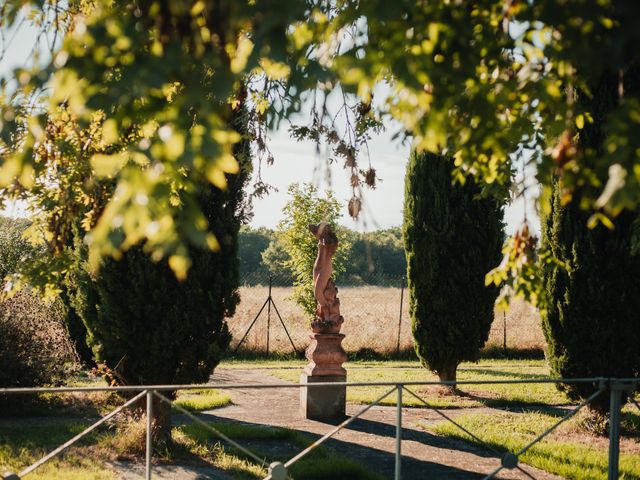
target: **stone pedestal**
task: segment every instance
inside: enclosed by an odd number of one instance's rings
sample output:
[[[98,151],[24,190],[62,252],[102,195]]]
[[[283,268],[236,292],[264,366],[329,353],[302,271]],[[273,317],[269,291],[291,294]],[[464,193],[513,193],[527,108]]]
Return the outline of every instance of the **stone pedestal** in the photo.
[[[312,341],[306,351],[306,357],[309,361],[301,376],[301,384],[325,383],[330,382],[346,382],[346,371],[341,365],[348,358],[341,344],[345,336],[339,333],[315,333],[311,335]],[[301,413],[305,418],[321,420],[337,419],[346,416],[346,388],[343,384],[339,386],[324,386],[300,388],[300,403]]]
[[[334,386],[318,386],[314,387],[300,388],[300,408],[301,414],[304,418],[318,420],[326,420],[341,419],[346,416],[346,388],[343,384]],[[300,379],[301,385],[309,385],[314,383],[335,382],[346,382],[346,375],[311,376],[302,372]]]

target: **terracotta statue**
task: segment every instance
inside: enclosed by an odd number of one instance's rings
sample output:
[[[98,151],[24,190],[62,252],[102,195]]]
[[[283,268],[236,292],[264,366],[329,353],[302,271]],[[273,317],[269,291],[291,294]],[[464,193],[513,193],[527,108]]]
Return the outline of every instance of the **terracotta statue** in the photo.
[[[300,388],[300,411],[304,417],[318,420],[333,419],[344,419],[346,411],[346,385],[346,369],[342,366],[348,357],[341,344],[346,335],[339,332],[344,319],[340,314],[340,302],[337,296],[338,291],[331,278],[333,269],[332,262],[338,246],[338,238],[325,221],[317,225],[309,225],[308,228],[318,241],[318,251],[313,270],[314,295],[317,301],[316,317],[312,324],[311,342],[304,353],[309,361],[300,377],[300,383],[307,386],[315,383],[339,382],[337,386],[306,388]]]
[[[324,329],[329,328],[333,330],[337,327],[339,332],[339,326],[343,320],[340,314],[340,302],[337,296],[338,290],[331,278],[333,270],[332,265],[333,257],[337,249],[338,243],[337,237],[331,229],[329,223],[322,222],[317,225],[309,225],[309,229],[318,240],[318,254],[313,268],[314,295],[318,303],[318,307],[316,311],[316,320],[313,324],[314,329]]]

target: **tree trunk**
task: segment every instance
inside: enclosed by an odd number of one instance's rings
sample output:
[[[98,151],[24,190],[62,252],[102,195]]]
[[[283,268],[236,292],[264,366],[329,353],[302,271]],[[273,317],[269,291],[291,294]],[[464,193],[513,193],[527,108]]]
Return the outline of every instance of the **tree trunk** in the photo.
[[[171,420],[172,412],[171,405],[167,403],[159,398],[154,396],[153,400],[152,411],[153,418],[152,423],[153,433],[152,431],[154,450],[166,446],[171,443]],[[162,392],[167,398],[172,399],[174,398],[173,392]],[[171,395],[167,395],[167,393],[171,393]]]
[[[457,364],[451,364],[445,366],[439,370],[437,372],[440,381],[445,382],[455,382],[448,385],[442,385],[443,391],[450,394],[455,394],[457,391],[456,381],[457,379]]]
[[[594,404],[596,405],[588,404],[585,409],[583,409],[582,414],[578,417],[579,419],[578,423],[583,429],[592,434],[600,436],[607,436],[609,425],[609,419],[608,404],[606,407],[601,404]]]

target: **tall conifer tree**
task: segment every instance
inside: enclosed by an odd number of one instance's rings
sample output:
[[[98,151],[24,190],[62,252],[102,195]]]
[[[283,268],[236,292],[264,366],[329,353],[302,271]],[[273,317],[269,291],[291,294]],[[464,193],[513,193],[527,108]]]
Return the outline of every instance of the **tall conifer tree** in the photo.
[[[469,178],[464,185],[452,184],[453,160],[439,155],[413,153],[410,159],[406,175],[404,219],[403,233],[407,260],[412,328],[416,352],[424,365],[436,372],[442,381],[455,381],[457,367],[463,360],[477,360],[481,348],[487,340],[493,317],[494,302],[499,291],[493,286],[485,287],[485,274],[499,263],[504,239],[503,208],[494,198],[482,198],[480,188]]]
[[[199,206],[208,224],[208,229],[201,232],[203,236],[210,232],[214,234],[219,244],[217,251],[195,246],[190,247],[189,254],[192,264],[185,279],[179,281],[166,260],[156,261],[138,245],[129,249],[119,259],[105,258],[97,275],[91,275],[85,261],[86,252],[80,252],[78,266],[71,276],[70,290],[74,292],[71,302],[87,327],[87,342],[92,349],[96,363],[106,366],[115,383],[135,385],[154,384],[181,384],[206,382],[221,359],[232,338],[224,318],[232,316],[239,301],[238,286],[239,281],[238,236],[240,226],[245,217],[245,186],[251,169],[250,146],[246,139],[235,146],[234,155],[240,166],[239,174],[227,174],[227,189],[221,190],[203,181],[198,197]],[[159,401],[154,412],[161,436],[168,437],[170,408]],[[236,113],[235,124],[240,133],[244,132],[243,117]]]
[[[544,282],[548,299],[548,308],[543,317],[543,328],[548,344],[548,354],[553,374],[566,378],[603,377],[630,377],[640,374],[640,259],[640,216],[638,211],[624,211],[615,218],[613,229],[601,224],[591,229],[588,224],[591,213],[580,209],[580,197],[589,186],[574,192],[573,201],[567,205],[562,205],[562,179],[556,179],[550,211],[543,223],[543,244],[562,264],[550,263],[544,270]],[[606,72],[591,87],[591,92],[578,92],[578,101],[594,120],[585,124],[574,141],[576,147],[586,151],[584,167],[590,167],[589,160],[606,154],[607,122],[611,121],[610,113],[622,101],[621,94],[625,91],[632,94],[640,92],[640,68],[633,66],[623,72]],[[595,391],[597,386],[590,384],[567,384],[562,387],[573,398],[586,398]],[[602,415],[609,409],[609,395],[601,395],[589,407]]]

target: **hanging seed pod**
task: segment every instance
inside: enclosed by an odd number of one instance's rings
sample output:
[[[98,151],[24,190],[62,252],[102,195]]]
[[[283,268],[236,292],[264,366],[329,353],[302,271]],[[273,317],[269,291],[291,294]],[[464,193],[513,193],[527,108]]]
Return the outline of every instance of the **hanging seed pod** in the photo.
[[[338,133],[333,129],[327,133],[326,138],[329,143],[338,143],[340,140]]]
[[[372,168],[370,168],[367,170],[362,172],[363,176],[364,176],[365,182],[369,187],[374,188],[376,187],[376,181],[377,177],[376,174],[376,170]]]
[[[357,197],[355,196],[350,199],[348,206],[348,210],[349,214],[352,218],[357,219],[361,210],[361,200]]]

